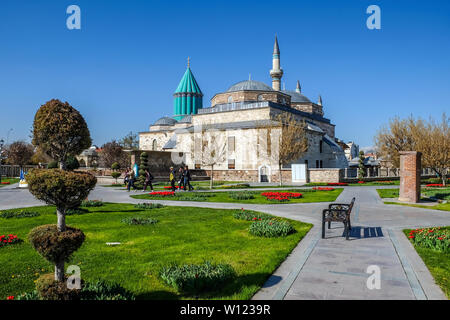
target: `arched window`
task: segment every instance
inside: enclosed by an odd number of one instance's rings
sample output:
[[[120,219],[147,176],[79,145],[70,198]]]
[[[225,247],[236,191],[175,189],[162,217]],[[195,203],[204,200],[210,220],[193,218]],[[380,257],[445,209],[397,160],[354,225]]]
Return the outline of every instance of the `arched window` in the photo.
[[[228,98],[228,103],[232,103],[233,102],[233,98],[234,97],[230,96]]]
[[[157,141],[155,138],[152,143],[152,150],[154,150],[154,152],[157,148]]]
[[[257,100],[259,101],[263,101],[263,95],[261,94],[257,96]]]

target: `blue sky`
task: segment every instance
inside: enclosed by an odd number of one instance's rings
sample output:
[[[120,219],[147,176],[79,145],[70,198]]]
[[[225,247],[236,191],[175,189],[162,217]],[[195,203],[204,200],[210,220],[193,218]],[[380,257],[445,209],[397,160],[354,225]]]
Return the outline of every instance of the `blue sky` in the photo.
[[[450,110],[450,1],[376,1],[354,0],[336,1],[328,0],[264,1],[146,1],[142,0],[114,1],[99,0],[43,1],[1,0],[0,5],[0,137],[5,138],[10,128],[9,141],[28,139],[34,115],[39,106],[54,97],[66,101],[81,111],[87,121],[95,144],[100,145],[114,138],[121,138],[130,131],[144,131],[159,117],[173,114],[172,95],[185,71],[187,57],[191,56],[191,67],[204,95],[204,105],[209,106],[211,97],[239,81],[248,79],[250,72],[253,79],[270,84],[271,56],[275,32],[279,39],[283,80],[287,89],[294,89],[297,78],[301,82],[304,94],[316,102],[319,92],[323,98],[325,115],[336,125],[336,136],[346,141],[353,140],[361,146],[373,145],[373,134],[393,116],[406,117],[411,114],[425,118],[432,116],[439,118],[443,111]],[[66,9],[71,3],[81,7],[81,30],[67,30],[66,25]],[[381,30],[369,30],[366,26],[366,9],[371,3],[381,7]]]

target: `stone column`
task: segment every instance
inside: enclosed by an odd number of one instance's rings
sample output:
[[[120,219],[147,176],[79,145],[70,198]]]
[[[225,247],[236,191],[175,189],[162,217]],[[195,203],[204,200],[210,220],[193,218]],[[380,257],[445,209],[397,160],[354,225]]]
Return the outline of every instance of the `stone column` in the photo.
[[[420,199],[420,183],[421,161],[421,153],[414,151],[400,151],[400,186],[399,201],[409,202],[413,202],[417,203]]]

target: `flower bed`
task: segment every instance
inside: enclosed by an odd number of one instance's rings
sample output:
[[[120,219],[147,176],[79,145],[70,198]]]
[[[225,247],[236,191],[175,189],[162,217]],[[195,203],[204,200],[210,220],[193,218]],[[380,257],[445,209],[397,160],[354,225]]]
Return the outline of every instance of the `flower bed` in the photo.
[[[165,197],[168,196],[175,196],[175,192],[173,191],[155,191],[148,194],[151,196]]]
[[[319,191],[333,191],[334,189],[335,188],[327,187],[314,187],[311,189]]]
[[[10,181],[4,181],[0,183],[3,185],[9,185],[10,183]]]
[[[327,183],[328,186],[348,186],[348,183]]]
[[[427,184],[426,187],[444,187],[444,185],[442,184]]]
[[[265,197],[266,197],[267,200],[282,202],[288,201],[292,198],[297,199],[302,197],[302,195],[301,193],[289,192],[264,192],[260,194]]]
[[[17,235],[10,234],[8,235],[0,235],[0,248],[5,246],[15,244],[20,242],[21,241],[17,236]]]
[[[366,182],[364,181],[358,181],[359,184],[364,184]]]
[[[289,222],[285,221],[277,220],[273,219],[269,220],[256,220],[250,225],[249,232],[252,235],[262,237],[284,237],[296,231]]]
[[[417,229],[411,230],[408,236],[411,241],[415,244],[421,247],[429,248],[434,250],[443,252],[447,253],[450,252],[450,230],[438,228],[427,228]]]

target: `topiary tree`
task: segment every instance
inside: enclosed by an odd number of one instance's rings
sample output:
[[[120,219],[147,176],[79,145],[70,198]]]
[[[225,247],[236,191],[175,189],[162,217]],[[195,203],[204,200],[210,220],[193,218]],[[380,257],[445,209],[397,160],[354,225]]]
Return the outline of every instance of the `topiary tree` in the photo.
[[[56,169],[31,169],[27,175],[27,179],[29,190],[36,198],[45,202],[50,205],[56,206],[57,210],[57,225],[48,225],[35,228],[29,233],[29,239],[35,249],[45,258],[55,264],[55,280],[60,281],[64,281],[64,263],[70,256],[75,251],[79,248],[84,240],[84,235],[81,230],[66,226],[65,217],[66,211],[80,206],[82,201],[87,198],[88,194],[95,186],[97,179],[89,173],[78,173]]]
[[[116,171],[115,171],[111,173],[111,175],[115,180],[116,184],[118,183],[117,179],[120,177],[121,173]]]
[[[142,152],[140,155],[139,175],[139,176],[136,183],[135,182],[136,187],[141,188],[143,188],[145,181],[145,169],[149,169],[148,160],[148,155],[146,152]]]
[[[111,166],[111,169],[114,171],[116,171],[120,169],[120,164],[118,162],[114,162]]]
[[[365,171],[364,160],[365,160],[364,151],[360,151],[359,156],[358,174],[358,179],[361,180],[364,178]]]
[[[90,147],[92,142],[89,130],[85,121],[80,113],[66,102],[64,103],[56,99],[53,99],[42,105],[35,115],[32,132],[33,136],[32,143],[36,146],[40,147],[42,151],[51,156],[54,160],[59,162],[61,169],[65,170],[67,158],[70,154],[74,156],[79,154],[84,150]]]
[[[66,165],[66,169],[71,171],[74,170],[78,169],[80,166],[80,164],[77,158],[73,156],[68,156],[67,158]]]

